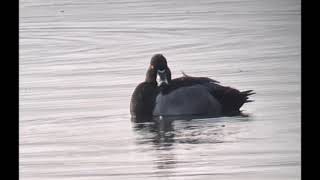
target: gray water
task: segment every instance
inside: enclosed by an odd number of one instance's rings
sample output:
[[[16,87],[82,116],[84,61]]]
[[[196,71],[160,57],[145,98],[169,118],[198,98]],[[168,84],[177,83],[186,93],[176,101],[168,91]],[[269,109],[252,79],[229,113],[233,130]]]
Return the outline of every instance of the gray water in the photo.
[[[81,0],[20,0],[20,121],[19,125],[20,137],[20,178],[24,180],[63,179],[91,180],[122,179],[223,179],[231,180],[247,179],[300,179],[301,154],[301,124],[300,120],[301,66],[301,34],[301,8],[299,0],[196,0],[173,1],[139,0],[114,1],[98,0],[87,1]],[[144,80],[147,67],[151,57],[154,53],[163,53],[167,58],[173,77],[181,77],[181,71],[193,76],[206,76],[220,81],[223,85],[235,87],[241,90],[253,89],[257,94],[251,97],[256,101],[241,107],[249,117],[232,117],[168,120],[156,123],[134,124],[130,121],[129,106],[130,97],[137,84]]]

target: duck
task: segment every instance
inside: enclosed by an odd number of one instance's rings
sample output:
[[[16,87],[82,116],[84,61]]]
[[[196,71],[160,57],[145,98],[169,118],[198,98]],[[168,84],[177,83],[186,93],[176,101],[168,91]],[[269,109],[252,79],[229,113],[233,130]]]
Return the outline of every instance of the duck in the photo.
[[[255,94],[254,90],[239,91],[238,89],[221,85],[219,81],[206,77],[196,77],[190,76],[182,72],[183,76],[173,79],[171,77],[171,72],[166,59],[163,54],[155,54],[152,57],[146,73],[145,80],[137,85],[132,94],[130,104],[130,113],[133,121],[150,121],[154,117],[187,116],[207,116],[211,117],[230,116],[240,115],[242,111],[240,109],[245,103],[252,102],[249,98],[250,95]]]

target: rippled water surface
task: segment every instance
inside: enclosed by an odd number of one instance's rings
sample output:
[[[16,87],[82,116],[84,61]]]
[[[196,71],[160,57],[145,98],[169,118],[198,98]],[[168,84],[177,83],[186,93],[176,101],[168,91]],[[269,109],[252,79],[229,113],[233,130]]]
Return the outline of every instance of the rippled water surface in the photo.
[[[81,180],[112,179],[255,179],[300,179],[301,153],[300,93],[301,23],[300,1],[294,0],[228,0],[224,1],[212,0],[157,1],[149,0],[136,0],[116,1],[94,0],[90,1],[78,0],[20,0],[20,175],[20,179],[77,179]],[[167,120],[143,124],[134,124],[130,122],[129,103],[131,94],[136,85],[143,80],[151,57],[154,53],[162,53],[167,57],[173,77],[180,77],[182,71],[193,76],[207,76],[220,81],[224,85],[235,87],[241,90],[253,89],[258,93],[251,97],[256,101],[241,107],[249,117],[233,117]]]

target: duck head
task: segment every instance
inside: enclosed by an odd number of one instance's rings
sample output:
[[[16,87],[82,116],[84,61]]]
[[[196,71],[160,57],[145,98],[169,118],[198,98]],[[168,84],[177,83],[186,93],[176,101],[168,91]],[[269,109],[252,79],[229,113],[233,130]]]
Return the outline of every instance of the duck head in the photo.
[[[157,82],[157,85],[160,86],[164,86],[169,84],[171,80],[171,72],[167,64],[167,61],[165,57],[161,54],[155,54],[151,59],[149,67],[147,74],[146,81],[150,81]]]

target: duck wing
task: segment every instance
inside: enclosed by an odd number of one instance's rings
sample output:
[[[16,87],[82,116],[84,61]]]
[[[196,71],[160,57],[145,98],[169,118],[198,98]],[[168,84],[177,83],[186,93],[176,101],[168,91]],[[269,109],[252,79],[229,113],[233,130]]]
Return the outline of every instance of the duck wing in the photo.
[[[215,98],[221,103],[222,107],[222,113],[225,115],[233,115],[238,114],[240,113],[240,109],[244,103],[252,102],[254,100],[249,100],[249,96],[254,94],[256,93],[252,90],[240,91],[237,89],[231,87],[225,86],[220,85],[218,81],[205,77],[194,77],[187,75],[183,72],[182,71],[183,76],[172,80],[169,86],[165,88],[164,93],[168,93],[176,89],[183,87],[197,85],[199,84],[205,86],[213,97]]]
[[[206,77],[194,77],[187,75],[183,72],[182,71],[183,76],[178,78],[172,79],[170,83],[170,85],[167,85],[161,88],[161,92],[164,94],[167,94],[179,88],[196,85],[203,84],[212,83],[216,84],[220,82],[217,81]]]
[[[253,100],[249,100],[249,96],[254,94],[256,93],[252,90],[240,91],[237,89],[231,87],[225,86],[220,85],[215,83],[205,83],[204,86],[206,86],[211,95],[213,96],[221,103],[222,107],[222,113],[225,115],[235,115],[241,113],[240,109],[242,105],[249,102],[253,102]]]

